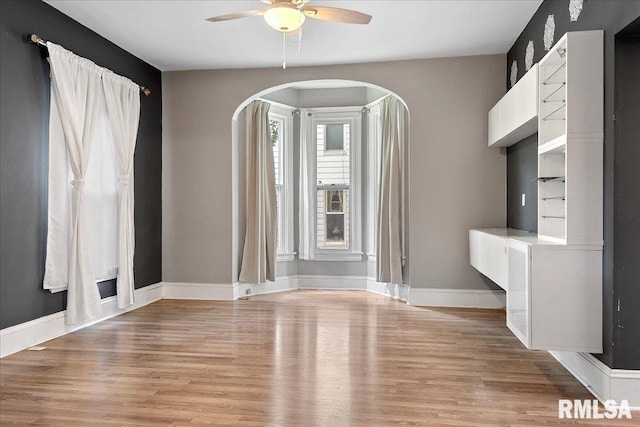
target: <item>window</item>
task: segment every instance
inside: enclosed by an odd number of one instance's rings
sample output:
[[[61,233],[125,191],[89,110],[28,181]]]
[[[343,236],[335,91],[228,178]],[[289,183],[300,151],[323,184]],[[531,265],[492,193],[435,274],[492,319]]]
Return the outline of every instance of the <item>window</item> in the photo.
[[[301,196],[301,208],[300,241],[301,253],[301,259],[332,260],[361,260],[360,235],[360,144],[360,132],[361,110],[349,109],[316,109],[305,111],[303,127],[306,131],[303,136],[301,170],[302,181]]]
[[[345,126],[349,126],[346,124],[325,124],[326,136],[325,151],[344,151],[344,142]]]
[[[326,198],[326,202],[325,221],[326,225],[325,229],[326,233],[325,238],[325,246],[339,245],[348,247],[345,231],[344,190],[325,190]]]
[[[118,168],[111,127],[105,104],[100,102],[98,113],[94,124],[91,152],[86,168],[84,180],[84,206],[88,244],[91,249],[92,266],[96,282],[115,279],[118,272]],[[47,235],[47,256],[44,287],[54,292],[65,290],[68,283],[68,274],[67,270],[70,238],[73,232],[70,227],[73,172],[71,170],[60,113],[54,101],[51,105],[49,127],[50,140],[49,144],[48,223],[58,225],[49,229]]]
[[[271,139],[273,152],[275,175],[277,220],[277,229],[276,233],[278,261],[289,261],[294,259],[293,246],[293,160],[292,156],[293,136],[293,127],[292,114],[294,109],[272,105],[269,112]]]

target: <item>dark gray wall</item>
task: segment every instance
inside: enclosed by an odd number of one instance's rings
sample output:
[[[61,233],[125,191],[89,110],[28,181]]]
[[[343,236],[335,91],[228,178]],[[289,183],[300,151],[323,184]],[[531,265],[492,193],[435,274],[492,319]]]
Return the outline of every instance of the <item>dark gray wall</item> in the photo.
[[[639,341],[640,325],[637,314],[638,306],[626,302],[637,301],[638,275],[629,277],[620,274],[614,275],[614,267],[618,261],[628,257],[636,262],[640,257],[638,253],[638,237],[621,224],[617,228],[618,214],[623,210],[633,217],[633,206],[638,217],[638,200],[628,190],[622,192],[617,189],[638,186],[637,175],[633,176],[621,172],[615,159],[628,156],[627,149],[615,141],[614,128],[615,35],[640,16],[640,0],[587,0],[577,22],[570,22],[567,0],[545,0],[541,5],[507,54],[507,66],[509,71],[513,60],[518,60],[518,78],[523,77],[525,70],[524,62],[526,46],[531,39],[534,43],[534,62],[538,62],[544,55],[543,34],[547,17],[553,13],[555,21],[555,41],[568,31],[605,30],[604,51],[605,96],[604,115],[605,140],[604,147],[604,239],[603,290],[603,341],[604,353],[597,356],[610,367],[624,369],[640,369]],[[525,215],[535,215],[535,206],[529,205],[527,209],[532,210]],[[531,157],[532,164],[523,167],[533,168],[537,158]],[[620,320],[627,322],[623,325],[617,325]],[[619,298],[621,303],[619,312],[617,305]],[[507,76],[507,87],[511,86]],[[518,150],[514,145],[511,152]]]
[[[613,322],[614,362],[622,366],[631,366],[638,368],[640,356],[640,166],[640,19],[639,17],[625,33],[616,37],[615,54],[615,98],[614,102],[615,126],[614,222],[614,247],[613,294],[614,306],[620,301],[620,310],[613,310]]]
[[[508,148],[507,149],[507,223],[509,227],[537,233],[537,162],[538,150],[537,133]],[[525,206],[522,206],[522,194],[525,194]]]
[[[161,72],[142,61],[39,0],[1,0],[0,5],[0,180],[0,329],[64,310],[66,305],[66,292],[52,294],[42,289],[46,241],[48,150],[49,69],[44,50],[26,42],[25,34],[35,33],[97,63],[148,87],[153,91],[152,96],[141,98],[141,114],[135,159],[135,209],[136,249],[134,262],[135,278],[137,288],[161,281],[161,132]],[[115,295],[115,282],[111,281],[99,284],[102,297]]]

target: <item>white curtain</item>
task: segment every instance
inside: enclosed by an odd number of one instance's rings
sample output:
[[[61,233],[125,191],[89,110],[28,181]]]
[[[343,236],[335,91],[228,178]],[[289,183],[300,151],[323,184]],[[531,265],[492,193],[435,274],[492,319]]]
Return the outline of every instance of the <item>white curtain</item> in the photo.
[[[404,179],[403,169],[405,144],[404,119],[404,107],[396,98],[388,97],[383,100],[381,111],[382,136],[381,141],[381,166],[378,204],[377,277],[377,282],[396,284],[402,284],[404,225],[403,226],[404,213],[403,209]]]
[[[66,154],[73,176],[71,195],[70,218],[57,216],[49,217],[48,226],[47,257],[44,283],[45,288],[52,289],[63,287],[68,283],[67,310],[67,323],[74,324],[94,318],[101,313],[101,303],[93,269],[90,240],[87,234],[87,221],[84,203],[86,169],[90,158],[94,132],[101,101],[101,75],[104,70],[88,60],[79,57],[61,47],[49,42],[48,47],[51,66],[51,96],[57,110],[67,147],[60,146],[60,141],[50,141],[50,149],[52,157],[59,158]],[[51,197],[63,196],[67,189],[57,189],[58,193],[49,194],[50,208],[57,202]],[[68,248],[68,253],[64,253],[60,248]],[[64,241],[70,237],[68,246]],[[59,200],[67,200],[66,196]]]
[[[315,173],[309,172],[315,170],[316,154],[316,148],[312,134],[313,130],[308,127],[312,127],[310,120],[303,119],[303,115],[309,114],[303,110],[300,115],[300,177],[299,200],[299,240],[298,257],[302,260],[312,260],[314,255],[314,250],[312,234],[315,232],[315,216],[314,212],[315,202],[312,198],[316,196],[317,183],[315,180]]]
[[[274,163],[270,128],[269,123],[269,110],[270,104],[262,101],[254,101],[247,108],[247,176],[247,215],[245,240],[241,270],[239,280],[243,283],[262,283],[267,280],[275,282],[276,234],[276,210],[275,177]]]
[[[105,101],[113,138],[119,174],[117,251],[118,256],[117,297],[118,308],[123,308],[134,303],[134,286],[133,261],[135,245],[134,224],[134,205],[133,164],[140,113],[140,103],[139,86],[128,79],[107,71],[103,74],[102,81]]]

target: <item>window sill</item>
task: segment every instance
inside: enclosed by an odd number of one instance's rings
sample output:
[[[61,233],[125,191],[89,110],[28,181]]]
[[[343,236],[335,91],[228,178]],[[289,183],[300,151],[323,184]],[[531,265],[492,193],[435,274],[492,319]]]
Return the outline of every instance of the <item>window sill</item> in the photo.
[[[294,261],[296,253],[294,252],[289,253],[281,252],[282,253],[277,253],[276,260],[276,262],[287,262]]]
[[[339,252],[316,252],[312,260],[313,261],[336,261],[357,262],[362,261],[364,255],[360,252]]]

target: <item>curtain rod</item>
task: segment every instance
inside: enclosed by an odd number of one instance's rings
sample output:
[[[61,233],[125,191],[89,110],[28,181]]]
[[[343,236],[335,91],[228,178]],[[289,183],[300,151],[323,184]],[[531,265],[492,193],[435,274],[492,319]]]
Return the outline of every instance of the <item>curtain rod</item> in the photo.
[[[47,42],[45,41],[37,35],[35,34],[29,34],[28,37],[28,41],[31,43],[38,45],[47,49]],[[149,88],[139,85],[138,86],[140,87],[140,91],[146,96],[148,96],[151,94],[151,90]]]

